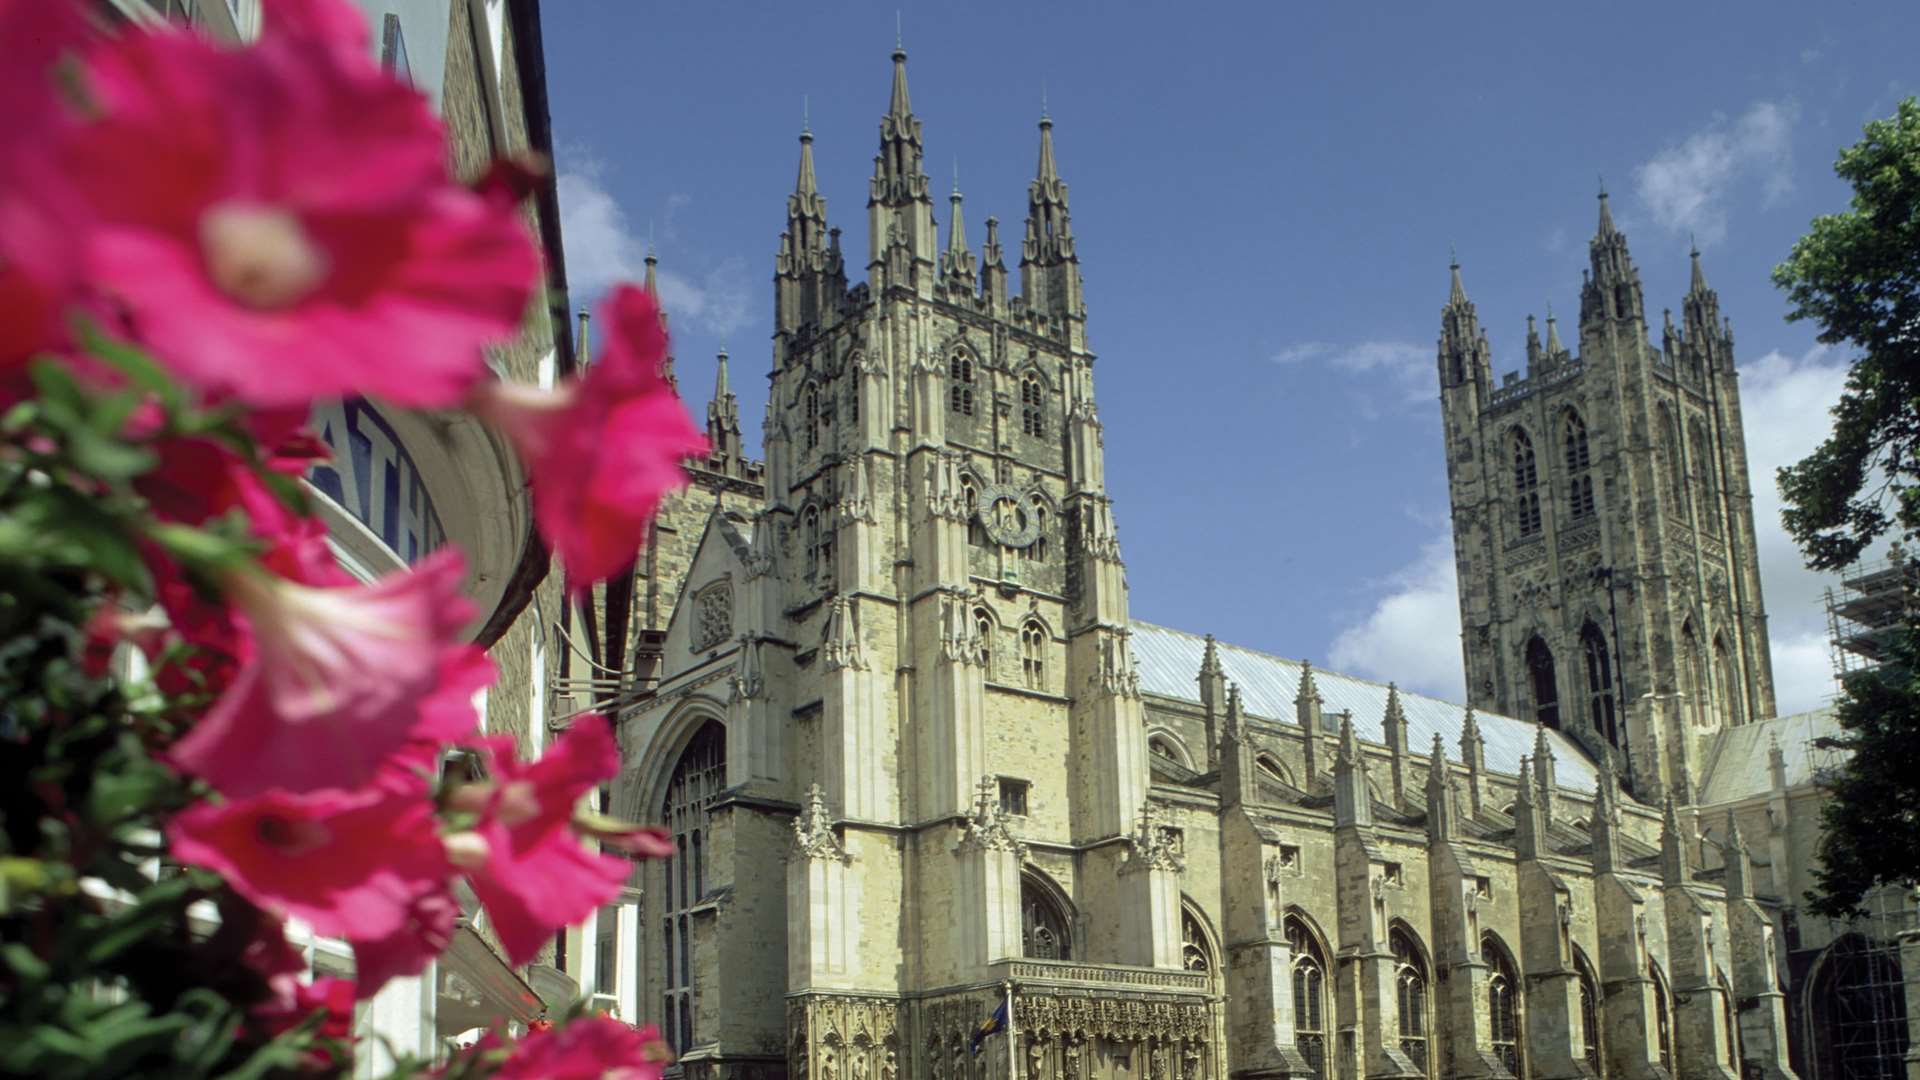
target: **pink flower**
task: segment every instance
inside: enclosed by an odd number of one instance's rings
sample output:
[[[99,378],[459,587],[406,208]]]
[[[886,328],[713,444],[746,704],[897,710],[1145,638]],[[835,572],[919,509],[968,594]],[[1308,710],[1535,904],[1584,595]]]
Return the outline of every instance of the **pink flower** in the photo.
[[[511,1055],[492,1076],[497,1080],[657,1080],[674,1057],[655,1025],[637,1028],[603,1015],[578,1018],[560,1027],[531,1032],[517,1043]]]
[[[583,377],[552,393],[503,382],[484,383],[469,405],[513,440],[531,475],[536,522],[565,565],[572,589],[581,590],[618,572],[636,557],[662,497],[687,483],[681,461],[708,448],[661,370],[668,342],[656,302],[642,289],[623,285],[603,304],[602,317],[610,329],[606,350]]]
[[[469,862],[469,876],[512,965],[529,963],[556,928],[576,923],[615,897],[633,867],[626,858],[589,851],[571,822],[581,797],[618,772],[620,761],[617,747],[605,721],[592,714],[579,717],[539,760],[526,764],[515,759],[510,739],[485,740],[493,756],[494,785],[475,831],[484,844]]]
[[[219,872],[236,891],[272,916],[302,918],[319,934],[366,940],[384,939],[408,926],[419,898],[443,890],[453,872],[438,835],[432,804],[422,789],[406,792],[376,787],[357,792],[325,791],[303,796],[276,790],[234,802],[197,804],[176,816],[166,829],[174,858]]]
[[[317,398],[367,394],[422,408],[455,404],[487,371],[480,347],[516,331],[539,275],[539,257],[516,210],[458,185],[449,176],[444,131],[425,100],[346,46],[348,10],[336,2],[304,1],[269,9],[268,26],[284,26],[256,48],[228,50],[181,31],[130,33],[93,50],[87,85],[102,115],[66,129],[42,154],[11,156],[0,184],[18,191],[16,216],[60,237],[57,248],[0,233],[0,257],[54,288],[80,281],[124,311],[137,336],[177,374],[206,391],[258,406],[299,405]],[[78,278],[60,271],[70,257],[81,265]]]
[[[423,970],[428,962],[447,950],[460,912],[458,904],[449,892],[443,889],[421,895],[412,901],[401,924],[389,934],[351,938],[356,964],[355,993],[361,999],[371,998],[390,978],[414,975]]]
[[[263,575],[234,575],[228,582],[251,630],[252,652],[218,702],[168,753],[173,764],[204,779],[229,798],[242,798],[276,788],[293,792],[359,787],[371,781],[403,748],[418,741],[446,742],[468,735],[476,722],[471,696],[492,681],[493,667],[482,650],[459,639],[474,610],[460,594],[463,564],[451,548],[367,587],[314,588]]]
[[[323,977],[310,982],[294,982],[289,998],[255,1008],[252,1013],[260,1035],[271,1038],[293,1028],[316,1012],[324,1010],[326,1016],[316,1033],[320,1038],[344,1041],[352,1037],[352,1011],[355,1000],[354,981],[335,977]]]

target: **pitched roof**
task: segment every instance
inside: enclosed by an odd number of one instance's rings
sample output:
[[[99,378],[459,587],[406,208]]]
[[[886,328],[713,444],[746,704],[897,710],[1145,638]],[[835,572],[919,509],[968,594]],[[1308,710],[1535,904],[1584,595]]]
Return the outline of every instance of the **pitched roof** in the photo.
[[[1204,638],[1134,619],[1131,641],[1143,692],[1175,700],[1198,703],[1198,672],[1204,650]],[[1293,724],[1302,663],[1224,643],[1216,643],[1227,679],[1239,685],[1244,709],[1252,717]],[[1375,744],[1384,744],[1383,719],[1388,689],[1386,685],[1316,668],[1313,674],[1328,716],[1351,710],[1356,736]],[[1400,698],[1408,720],[1410,754],[1426,759],[1435,733],[1442,735],[1450,760],[1458,761],[1459,738],[1466,707],[1401,689]],[[1517,776],[1521,757],[1533,754],[1537,726],[1516,719],[1475,710],[1485,745],[1485,762],[1488,770]],[[1588,794],[1595,790],[1598,775],[1593,764],[1575,742],[1556,731],[1549,731],[1559,787]]]
[[[1841,733],[1831,706],[1806,712],[1730,727],[1719,733],[1708,757],[1708,770],[1701,790],[1700,803],[1711,804],[1733,801],[1770,792],[1772,785],[1770,753],[1775,738],[1781,748],[1789,789],[1817,782],[1820,770],[1841,764],[1845,752],[1813,746],[1816,739]]]

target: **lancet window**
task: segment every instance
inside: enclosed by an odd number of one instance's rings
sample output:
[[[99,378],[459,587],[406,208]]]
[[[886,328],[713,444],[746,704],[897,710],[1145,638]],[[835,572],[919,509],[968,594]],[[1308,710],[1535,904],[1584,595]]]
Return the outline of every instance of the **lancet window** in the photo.
[[[1680,640],[1680,659],[1685,668],[1687,685],[1688,705],[1687,711],[1696,725],[1706,725],[1710,718],[1707,667],[1702,646],[1692,620],[1688,619],[1683,625]]]
[[[963,350],[956,350],[950,359],[949,370],[950,394],[950,408],[953,413],[969,416],[974,415],[974,366],[970,355]]]
[[[1666,461],[1668,476],[1668,496],[1666,503],[1669,509],[1678,513],[1684,504],[1682,500],[1684,496],[1682,459],[1683,451],[1678,429],[1672,411],[1663,402],[1659,407],[1659,421],[1661,429],[1662,451]]]
[[[1024,434],[1040,437],[1045,436],[1044,409],[1044,395],[1041,381],[1037,373],[1029,372],[1023,376],[1021,384],[1022,416],[1022,430]]]
[[[1317,1077],[1326,1077],[1327,962],[1316,938],[1298,915],[1289,914],[1284,921],[1284,932],[1291,951],[1296,1045]]]
[[[984,527],[980,519],[979,494],[978,486],[971,476],[963,476],[961,480],[961,493],[966,520],[967,538],[970,545],[977,546],[984,546],[986,541]]]
[[[1215,971],[1215,962],[1210,942],[1200,920],[1192,909],[1183,904],[1182,909],[1182,965],[1186,970],[1209,973]]]
[[[1611,656],[1605,636],[1593,622],[1589,621],[1582,628],[1580,639],[1589,692],[1589,720],[1597,733],[1615,748],[1619,749],[1618,728]]]
[[[1673,1068],[1673,1050],[1670,1002],[1666,981],[1659,970],[1658,965],[1649,961],[1650,987],[1654,1000],[1656,1047],[1660,1065],[1671,1075]]]
[[[1565,415],[1564,428],[1564,446],[1571,516],[1576,520],[1594,514],[1593,478],[1590,474],[1590,454],[1587,428],[1578,412],[1570,409]]]
[[[1398,1043],[1401,1050],[1410,1060],[1423,1077],[1430,1074],[1428,1043],[1430,1027],[1428,992],[1429,978],[1425,959],[1404,927],[1396,925],[1389,932],[1389,948],[1394,960]]]
[[[1029,875],[1022,879],[1022,932],[1023,956],[1051,960],[1072,960],[1071,923],[1066,913],[1046,886]]]
[[[1487,992],[1490,1022],[1490,1046],[1495,1056],[1499,1058],[1513,1077],[1523,1078],[1523,1057],[1521,1052],[1519,986],[1511,959],[1506,950],[1491,933],[1482,935],[1481,956],[1489,969]]]
[[[817,575],[820,562],[820,536],[819,515],[816,507],[809,506],[802,514],[802,533],[806,558],[806,573],[810,576]]]
[[[1696,482],[1695,490],[1698,495],[1696,513],[1702,528],[1711,536],[1719,533],[1718,485],[1704,425],[1696,418],[1690,423],[1691,466]]]
[[[1537,634],[1528,641],[1525,652],[1525,662],[1531,686],[1536,721],[1546,727],[1560,729],[1560,719],[1555,662],[1550,648]]]
[[[725,787],[725,729],[716,721],[708,721],[693,737],[672,772],[661,805],[660,819],[671,833],[675,852],[661,863],[663,1014],[669,1038],[681,1052],[693,1044],[696,1022],[690,911],[700,903],[706,891],[705,860],[709,807],[715,795]]]
[[[1048,634],[1039,621],[1030,619],[1023,626],[1020,633],[1022,668],[1025,685],[1033,689],[1045,689],[1045,660]]]
[[[1512,468],[1517,526],[1522,537],[1535,535],[1541,531],[1542,521],[1538,488],[1538,468],[1532,440],[1523,429],[1515,428],[1512,437]]]
[[[1579,1027],[1581,1038],[1582,1056],[1596,1076],[1604,1078],[1604,1067],[1600,1039],[1598,982],[1584,957],[1576,953],[1574,960],[1578,983],[1579,1005]]]
[[[1714,669],[1718,687],[1726,718],[1729,723],[1740,723],[1743,715],[1740,704],[1740,681],[1736,677],[1732,654],[1724,634],[1716,634],[1714,640]]]
[[[1048,521],[1047,505],[1040,496],[1036,495],[1031,498],[1028,512],[1031,520],[1037,527],[1036,539],[1024,549],[1025,557],[1031,561],[1044,561],[1048,558],[1049,550],[1047,533]]]
[[[812,450],[818,447],[820,427],[820,408],[819,393],[816,386],[808,384],[803,392],[803,412],[804,442],[806,450]]]
[[[993,676],[993,641],[995,625],[992,615],[984,606],[975,609],[973,614],[975,629],[978,640],[978,658],[990,681]]]

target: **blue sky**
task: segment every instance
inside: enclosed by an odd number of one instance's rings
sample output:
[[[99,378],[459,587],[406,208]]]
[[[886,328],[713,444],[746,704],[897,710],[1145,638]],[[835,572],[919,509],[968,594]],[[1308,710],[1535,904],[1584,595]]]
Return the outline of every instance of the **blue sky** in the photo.
[[[1911,58],[1920,5],[1358,5],[1161,5],[1084,3],[910,5],[900,9],[914,109],[924,122],[928,169],[943,195],[956,165],[976,251],[989,214],[1018,234],[1045,92],[1082,258],[1107,456],[1136,617],[1456,698],[1463,692],[1433,357],[1452,244],[1503,371],[1521,366],[1526,314],[1573,314],[1602,175],[1642,273],[1650,310],[1680,304],[1691,231],[1737,337],[1782,712],[1815,706],[1830,692],[1818,578],[1803,572],[1779,529],[1770,473],[1817,443],[1847,358],[1815,347],[1813,328],[1789,324],[1768,275],[1815,214],[1843,208],[1847,192],[1830,171],[1837,150],[1920,85]],[[895,5],[751,5],[548,0],[545,32],[569,270],[579,299],[638,272],[649,235],[658,251],[687,404],[700,415],[724,344],[755,444],[770,359],[772,257],[793,178],[804,97],[814,135],[820,183],[849,252],[864,252],[866,184],[887,96]]]

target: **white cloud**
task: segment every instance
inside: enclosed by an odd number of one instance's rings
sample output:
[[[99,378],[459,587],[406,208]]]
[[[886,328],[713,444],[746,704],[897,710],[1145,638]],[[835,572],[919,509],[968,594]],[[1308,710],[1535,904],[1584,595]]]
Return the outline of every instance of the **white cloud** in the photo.
[[[1432,346],[1406,342],[1377,340],[1344,345],[1321,342],[1306,342],[1289,346],[1272,355],[1272,362],[1284,366],[1303,364],[1319,365],[1344,374],[1369,377],[1372,390],[1377,390],[1382,383],[1393,390],[1402,406],[1430,402],[1437,394],[1434,371],[1434,350]]]
[[[569,283],[578,300],[589,301],[619,282],[638,282],[644,275],[645,242],[633,229],[625,210],[602,181],[602,169],[594,159],[582,156],[579,166],[565,166],[556,178]],[[661,265],[656,274],[662,305],[671,319],[680,320],[724,339],[747,323],[750,291],[744,261],[734,257],[718,263],[696,279]],[[691,199],[677,194],[668,199],[669,219]]]
[[[1741,404],[1753,489],[1756,538],[1771,639],[1778,712],[1783,715],[1823,706],[1833,693],[1822,595],[1834,579],[1806,570],[1797,549],[1780,524],[1781,501],[1774,478],[1777,468],[1798,461],[1822,441],[1830,429],[1829,411],[1843,389],[1848,364],[1818,346],[1797,358],[1773,351],[1741,367]],[[1384,582],[1384,592],[1364,617],[1339,632],[1328,653],[1333,667],[1455,700],[1463,698],[1456,571],[1450,532],[1426,544],[1412,561]],[[1329,354],[1330,347],[1297,346],[1280,362],[1296,362]]]
[[[1423,547],[1418,558],[1387,581],[1388,591],[1362,620],[1339,633],[1329,649],[1329,660],[1333,669],[1386,681],[1392,680],[1412,690],[1456,701],[1464,700],[1465,689],[1459,631],[1459,607],[1453,544],[1449,530]]]
[[[1717,243],[1726,236],[1729,213],[1728,202],[1735,186],[1753,176],[1761,180],[1764,202],[1770,204],[1791,191],[1792,182],[1790,169],[1791,129],[1798,113],[1793,103],[1761,102],[1754,104],[1745,114],[1732,121],[1717,115],[1708,127],[1663,150],[1634,170],[1637,193],[1660,225],[1673,231],[1692,230],[1702,243]]]

